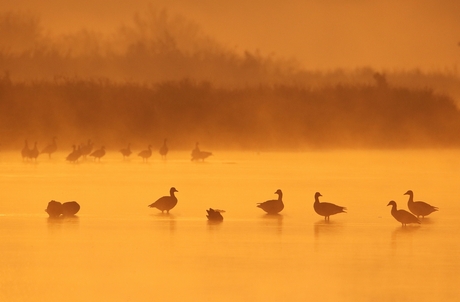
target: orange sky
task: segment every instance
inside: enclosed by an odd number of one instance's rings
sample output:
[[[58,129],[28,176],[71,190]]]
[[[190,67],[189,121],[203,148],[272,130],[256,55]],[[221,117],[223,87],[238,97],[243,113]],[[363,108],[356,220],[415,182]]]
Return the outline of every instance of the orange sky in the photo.
[[[129,23],[135,12],[142,12],[151,5],[156,8],[168,8],[171,13],[178,13],[201,25],[202,29],[216,40],[229,47],[241,51],[248,50],[253,51],[257,50],[266,55],[271,54],[285,58],[296,58],[306,68],[317,69],[351,68],[369,66],[379,69],[406,69],[417,68],[440,71],[457,69],[460,62],[460,2],[448,0],[429,1],[424,0],[381,1],[349,0],[327,0],[323,1],[305,0],[282,1],[259,0],[249,1],[243,0],[223,1],[201,0],[153,0],[114,0],[110,1],[94,0],[17,0],[1,2],[0,11],[13,10],[22,10],[35,12],[40,16],[42,25],[54,33],[79,29],[84,27],[98,31],[112,30],[122,23]]]

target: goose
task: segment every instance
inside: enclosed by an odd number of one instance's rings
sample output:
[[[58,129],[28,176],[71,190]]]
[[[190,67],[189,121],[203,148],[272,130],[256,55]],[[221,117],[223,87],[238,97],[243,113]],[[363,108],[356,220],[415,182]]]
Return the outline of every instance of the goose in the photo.
[[[223,215],[222,217],[221,213],[226,211],[223,210],[208,208],[210,209],[205,211],[207,211],[207,216],[208,220],[217,221],[223,221]]]
[[[39,154],[39,151],[37,147],[37,142],[34,143],[34,147],[33,149],[29,151],[29,155],[28,156],[30,159],[34,159],[36,161]]]
[[[47,153],[48,154],[50,159],[51,159],[51,154],[57,151],[57,148],[56,137],[53,137],[52,142],[52,143],[46,146],[40,153],[41,154]]]
[[[150,158],[152,154],[152,150],[151,149],[152,147],[153,146],[149,145],[147,150],[144,150],[139,153],[138,156],[142,157],[143,161],[148,161],[148,158]]]
[[[163,145],[159,150],[160,156],[161,154],[162,159],[166,159],[166,156],[168,152],[168,148],[166,143],[167,141],[167,139],[164,139],[164,141]]]
[[[394,218],[398,221],[402,223],[402,226],[406,226],[407,224],[416,223],[420,224],[420,223],[419,219],[409,212],[405,210],[400,209],[400,210],[397,209],[397,205],[395,201],[391,200],[388,204],[387,206],[393,205],[392,206],[391,213]]]
[[[92,156],[93,156],[95,161],[96,161],[97,158],[100,162],[100,160],[106,153],[105,148],[103,145],[100,149],[96,150],[89,155]]]
[[[119,151],[122,153],[123,157],[124,160],[125,158],[130,156],[132,152],[130,148],[130,145],[132,144],[127,144],[129,145],[125,148],[123,148]]]
[[[192,151],[191,156],[192,156],[191,160],[194,161],[194,160],[199,161],[199,160],[203,161],[208,157],[212,155],[212,152],[205,151],[201,151],[199,148],[199,143],[197,142],[195,147]]]
[[[314,198],[315,196],[314,208],[315,212],[320,215],[325,217],[325,220],[329,220],[329,216],[332,215],[340,213],[346,213],[346,207],[339,206],[331,203],[325,202],[320,202],[318,197],[323,196],[318,192],[316,192]]]
[[[81,155],[80,151],[80,147],[79,145],[78,150],[74,144],[73,146],[73,150],[66,158],[67,161],[72,162],[77,162]]]
[[[175,207],[178,201],[177,198],[174,193],[178,192],[175,187],[171,187],[170,190],[170,196],[165,196],[161,197],[153,203],[148,206],[148,207],[160,209],[162,213],[165,211],[168,213],[170,212],[168,211]]]
[[[269,214],[276,214],[280,212],[284,209],[284,204],[282,200],[283,195],[282,191],[279,189],[273,194],[278,194],[278,199],[274,200],[269,200],[262,203],[258,203],[257,207],[261,208],[263,210]]]
[[[438,211],[438,208],[431,205],[425,202],[421,201],[415,201],[414,203],[413,196],[413,192],[409,189],[407,192],[402,195],[409,195],[408,206],[409,210],[415,215],[416,215],[418,219],[421,215],[423,219],[426,215],[427,216],[433,212]]]
[[[82,145],[80,149],[81,157],[82,155],[85,160],[86,158],[86,156],[89,155],[91,156],[91,152],[93,148],[93,144],[91,139],[88,139],[88,141],[86,145]]]
[[[29,141],[25,140],[25,144],[22,150],[21,149],[21,153],[23,160],[25,160],[29,158],[30,151],[31,151],[28,146],[28,142]]]

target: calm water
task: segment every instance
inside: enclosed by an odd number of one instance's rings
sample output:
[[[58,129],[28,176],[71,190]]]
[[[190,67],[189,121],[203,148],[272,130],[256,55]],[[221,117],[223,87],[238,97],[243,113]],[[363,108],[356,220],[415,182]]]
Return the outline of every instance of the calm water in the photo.
[[[167,162],[159,161],[159,155],[146,165],[135,156],[129,161],[123,161],[120,154],[108,153],[101,163],[87,162],[71,164],[64,161],[65,154],[56,154],[52,160],[43,157],[36,163],[23,163],[19,154],[0,153],[0,301],[234,301],[455,301],[460,295],[460,239],[460,191],[458,184],[460,169],[460,151],[366,151],[261,154],[216,152],[204,165],[189,162],[189,153],[171,153]],[[387,203],[393,198],[400,208],[407,209],[407,196],[402,194],[413,189],[416,200],[423,200],[441,208],[418,226],[402,227],[391,215]],[[82,207],[77,217],[60,220],[49,220],[44,210],[51,199],[62,201],[77,200]],[[313,196],[316,191],[322,192],[322,199],[348,207],[348,214],[334,215],[328,224],[313,211]],[[177,188],[178,205],[166,216],[146,206],[167,193],[172,185]],[[276,198],[274,193],[278,188],[284,191],[285,210],[279,216],[265,216],[255,203]],[[210,207],[225,209],[225,220],[219,224],[207,223],[205,210]]]

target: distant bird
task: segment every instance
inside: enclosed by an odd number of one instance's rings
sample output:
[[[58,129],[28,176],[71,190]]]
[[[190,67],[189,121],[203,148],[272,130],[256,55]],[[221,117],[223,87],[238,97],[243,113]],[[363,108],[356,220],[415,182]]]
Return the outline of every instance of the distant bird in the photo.
[[[388,204],[387,206],[393,205],[392,206],[391,213],[394,218],[398,221],[402,223],[402,226],[406,226],[407,224],[416,223],[420,224],[420,223],[419,219],[409,212],[404,210],[399,210],[397,209],[397,205],[395,201],[391,200]]]
[[[418,219],[421,215],[423,219],[426,215],[427,216],[433,212],[438,211],[438,208],[431,205],[425,202],[421,201],[414,201],[413,198],[413,192],[409,189],[407,192],[402,195],[409,195],[408,206],[409,210],[415,215],[416,215]]]
[[[80,209],[80,205],[75,201],[71,201],[62,203],[54,200],[51,200],[48,204],[47,209],[44,210],[49,214],[50,218],[58,218],[62,216],[74,216]]]
[[[37,142],[34,143],[34,147],[33,149],[29,151],[29,155],[28,156],[29,158],[35,160],[35,162],[39,154],[39,151],[37,147]]]
[[[82,144],[80,150],[81,155],[85,160],[87,155],[90,155],[94,145],[91,139],[88,139],[88,141],[86,145]]]
[[[73,146],[73,150],[66,158],[66,160],[73,163],[77,162],[80,157],[81,157],[80,147],[79,145],[78,150],[74,144]]]
[[[148,160],[148,158],[150,158],[152,154],[152,149],[151,151],[152,146],[150,145],[149,145],[147,150],[144,150],[139,153],[138,156],[142,157],[143,161],[147,162]]]
[[[56,137],[53,137],[52,142],[52,143],[46,146],[40,153],[41,154],[47,153],[48,154],[50,159],[51,159],[51,154],[57,151],[57,148]]]
[[[277,214],[283,210],[284,208],[284,204],[282,199],[283,195],[282,191],[279,189],[273,194],[278,194],[278,199],[274,200],[270,200],[260,203],[256,206],[260,208],[269,214]]]
[[[171,187],[170,190],[170,196],[165,196],[161,197],[153,203],[149,205],[149,207],[154,208],[161,210],[162,214],[165,210],[168,214],[171,209],[175,207],[178,201],[177,198],[174,193],[178,192],[175,187]]]
[[[25,140],[25,144],[22,150],[21,151],[22,159],[25,160],[29,158],[30,151],[31,151],[28,146],[28,142],[29,141]]]
[[[100,160],[106,153],[105,148],[103,145],[101,148],[96,150],[89,155],[92,156],[93,156],[95,161],[97,160],[101,161]]]
[[[160,156],[161,154],[162,159],[166,159],[166,156],[168,152],[168,148],[166,142],[167,144],[167,139],[164,139],[164,142],[162,146],[159,150]]]
[[[194,161],[194,160],[199,161],[201,160],[202,161],[208,157],[212,155],[212,152],[205,151],[201,151],[199,148],[199,143],[197,142],[195,147],[192,151],[191,156],[192,156],[191,160]]]
[[[332,215],[340,213],[346,213],[346,207],[339,206],[331,203],[325,202],[320,202],[318,198],[322,196],[319,192],[316,192],[314,198],[315,196],[314,208],[315,212],[321,216],[325,216],[325,220],[329,220],[329,216]]]
[[[119,151],[122,153],[124,159],[128,157],[132,154],[132,152],[130,148],[130,145],[132,144],[127,144],[129,145],[125,148],[123,148]]]
[[[205,211],[207,211],[207,216],[208,220],[215,221],[223,221],[223,216],[220,214],[226,211],[222,210],[209,208],[209,209]]]

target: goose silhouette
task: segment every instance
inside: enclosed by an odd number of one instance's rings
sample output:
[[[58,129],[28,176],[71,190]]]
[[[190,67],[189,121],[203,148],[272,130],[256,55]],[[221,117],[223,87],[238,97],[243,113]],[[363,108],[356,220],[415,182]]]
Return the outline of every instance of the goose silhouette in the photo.
[[[148,160],[148,158],[150,158],[152,154],[152,149],[151,151],[152,146],[150,145],[148,145],[148,149],[146,150],[141,151],[138,155],[138,156],[142,157],[143,161],[147,162]]]
[[[209,209],[205,211],[207,211],[207,216],[208,220],[217,221],[223,221],[223,215],[222,217],[221,213],[226,211],[222,210],[209,208]]]
[[[420,224],[420,223],[419,219],[409,212],[405,210],[400,209],[400,210],[397,209],[397,205],[395,201],[391,200],[388,204],[387,206],[392,206],[391,213],[392,216],[404,226],[408,225],[406,224],[416,223]]]
[[[284,204],[282,198],[283,198],[283,194],[281,190],[279,189],[273,194],[278,194],[278,199],[274,200],[270,200],[260,203],[258,203],[257,207],[261,208],[263,210],[268,214],[277,214],[283,210],[284,208]]]
[[[95,161],[98,160],[99,162],[101,158],[106,154],[105,148],[103,145],[100,149],[96,150],[89,155],[92,156],[93,156]]]
[[[408,206],[409,210],[415,215],[416,215],[418,219],[421,215],[423,218],[436,211],[438,211],[438,208],[431,205],[425,202],[421,201],[414,201],[413,198],[413,192],[412,190],[408,190],[407,192],[402,195],[409,195]]]
[[[166,159],[166,156],[168,152],[168,148],[166,142],[167,144],[167,139],[164,139],[164,142],[162,146],[159,150],[159,152],[161,156],[162,159]]]
[[[178,200],[174,193],[178,192],[175,187],[171,187],[170,190],[170,196],[165,196],[161,197],[153,203],[148,206],[148,207],[160,209],[159,210],[163,213],[165,210],[168,214],[171,209],[175,207],[178,201]]]
[[[34,147],[33,149],[29,151],[29,155],[28,156],[29,158],[34,160],[36,161],[39,154],[39,151],[37,147],[37,142],[34,143]]]
[[[74,144],[73,146],[73,150],[66,158],[66,160],[73,163],[77,162],[80,157],[81,157],[80,147],[79,145],[78,150]]]
[[[57,151],[57,148],[56,137],[53,137],[52,139],[52,143],[46,146],[40,153],[41,154],[45,154],[46,152],[49,156],[49,159],[51,159],[51,154]]]
[[[194,161],[203,161],[208,157],[212,155],[212,152],[205,151],[201,151],[199,148],[199,142],[197,142],[195,147],[192,151],[191,156],[192,156],[191,160]]]
[[[25,160],[29,158],[30,151],[31,151],[28,146],[28,142],[29,141],[25,140],[25,144],[22,150],[21,151],[22,159]]]
[[[319,202],[319,197],[323,196],[318,192],[316,192],[314,198],[315,196],[314,208],[315,212],[321,216],[325,216],[325,220],[329,220],[330,216],[330,215],[334,215],[340,213],[346,213],[346,207],[339,206],[331,203],[325,202]]]
[[[122,152],[123,158],[124,159],[128,157],[132,154],[132,152],[130,148],[130,145],[132,144],[127,144],[129,145],[125,148],[120,149],[121,154]]]
[[[91,139],[88,139],[88,141],[86,145],[82,145],[80,149],[80,153],[83,158],[86,159],[86,156],[89,155],[91,156],[91,152],[93,148],[93,144]]]

